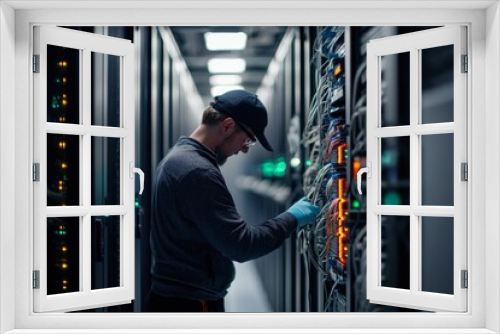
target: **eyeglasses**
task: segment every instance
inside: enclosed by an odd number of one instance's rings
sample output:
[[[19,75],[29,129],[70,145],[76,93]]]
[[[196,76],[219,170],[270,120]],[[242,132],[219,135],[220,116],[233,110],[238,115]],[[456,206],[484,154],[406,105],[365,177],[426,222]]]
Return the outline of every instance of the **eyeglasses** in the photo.
[[[235,123],[248,135],[248,137],[244,143],[247,147],[255,145],[257,141],[256,139],[249,130],[245,126],[238,122]]]

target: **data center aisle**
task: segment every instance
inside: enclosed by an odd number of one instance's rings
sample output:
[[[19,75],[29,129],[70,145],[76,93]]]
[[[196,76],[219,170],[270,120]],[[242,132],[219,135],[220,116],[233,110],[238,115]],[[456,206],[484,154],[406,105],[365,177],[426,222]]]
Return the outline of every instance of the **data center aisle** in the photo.
[[[236,276],[231,286],[225,299],[226,312],[270,312],[272,311],[261,281],[257,273],[256,267],[254,261],[250,261],[245,263],[234,263],[236,270]]]

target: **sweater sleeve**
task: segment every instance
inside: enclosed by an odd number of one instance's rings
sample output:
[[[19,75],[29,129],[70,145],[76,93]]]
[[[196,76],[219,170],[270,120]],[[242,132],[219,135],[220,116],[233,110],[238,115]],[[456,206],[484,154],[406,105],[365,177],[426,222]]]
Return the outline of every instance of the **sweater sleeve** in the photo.
[[[297,220],[292,214],[285,212],[258,225],[251,225],[246,223],[237,212],[233,199],[227,188],[224,180],[221,174],[210,170],[203,170],[197,169],[188,174],[182,181],[180,190],[183,201],[183,215],[194,224],[195,224],[208,241],[222,254],[234,261],[243,262],[260,257],[278,248],[291,234],[297,227]]]

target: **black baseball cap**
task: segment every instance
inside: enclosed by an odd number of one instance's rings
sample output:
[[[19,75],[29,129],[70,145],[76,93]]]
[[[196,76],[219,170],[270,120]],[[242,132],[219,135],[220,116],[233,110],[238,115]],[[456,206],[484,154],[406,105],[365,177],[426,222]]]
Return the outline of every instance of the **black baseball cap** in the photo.
[[[273,151],[273,150],[264,134],[264,131],[268,123],[267,110],[263,104],[256,95],[245,90],[232,90],[213,98],[215,99],[209,104],[218,111],[232,118],[237,122],[241,122],[253,131],[257,139],[266,150]]]

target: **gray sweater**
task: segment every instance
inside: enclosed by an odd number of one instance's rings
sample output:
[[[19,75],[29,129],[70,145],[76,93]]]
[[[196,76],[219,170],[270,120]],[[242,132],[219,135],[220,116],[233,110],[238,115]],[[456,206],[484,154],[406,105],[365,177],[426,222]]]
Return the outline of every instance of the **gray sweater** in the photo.
[[[278,248],[297,226],[296,218],[289,213],[283,213],[257,226],[247,224],[239,215],[216,161],[214,153],[196,140],[186,137],[182,137],[158,165],[152,191],[151,233],[150,238],[152,254],[152,291],[162,296],[195,299],[215,300],[225,296],[235,274],[232,261],[243,262],[260,257]]]

